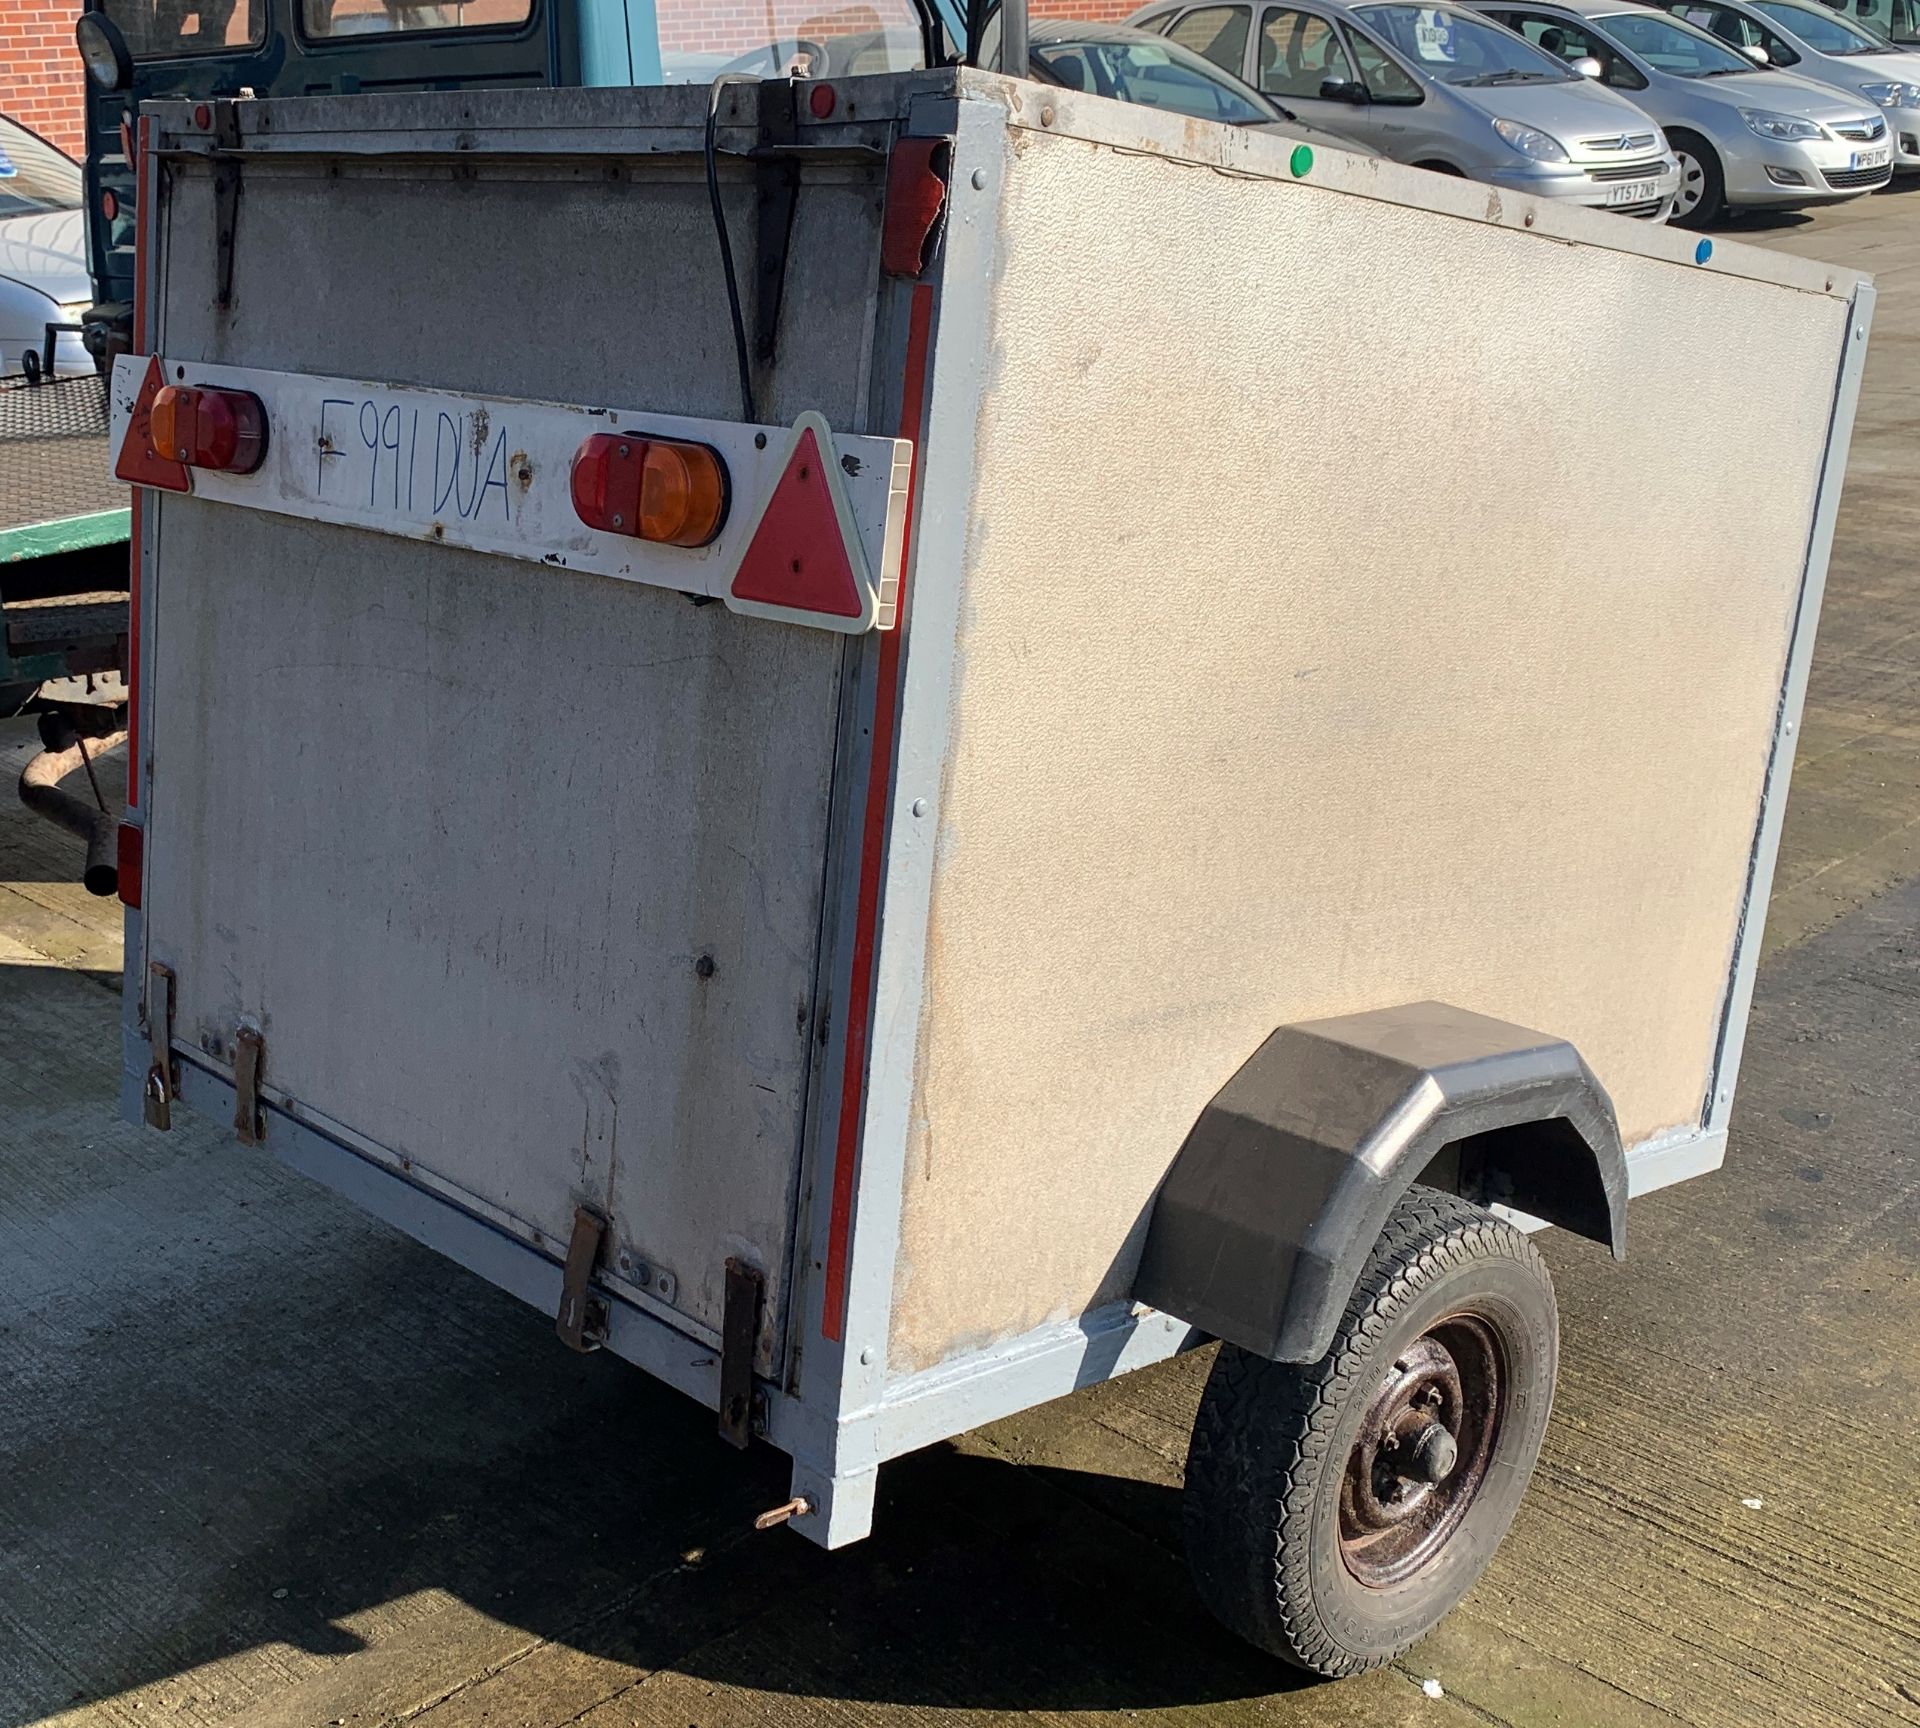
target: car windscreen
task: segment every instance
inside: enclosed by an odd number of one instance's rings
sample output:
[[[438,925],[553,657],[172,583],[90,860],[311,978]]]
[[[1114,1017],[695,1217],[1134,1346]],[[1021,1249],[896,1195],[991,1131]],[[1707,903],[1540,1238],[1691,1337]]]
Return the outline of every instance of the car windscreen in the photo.
[[[1636,12],[1594,16],[1593,22],[1608,38],[1641,58],[1656,71],[1683,78],[1696,79],[1759,71],[1754,62],[1731,51],[1716,39],[1695,27],[1656,13]]]
[[[926,64],[926,36],[915,0],[862,0],[856,5],[822,5],[819,0],[758,0],[750,7],[714,4],[714,0],[654,0],[653,7],[660,45],[660,76],[664,82],[709,84],[720,74],[775,80],[791,76],[816,80],[916,69]]]
[[[1356,7],[1356,15],[1428,77],[1453,86],[1483,86],[1578,80],[1565,64],[1513,33],[1473,15],[1449,9],[1390,4]]]
[[[267,0],[104,0],[100,8],[122,33],[134,58],[143,59],[220,53],[259,45],[265,39]]]
[[[1280,116],[1254,93],[1196,53],[1166,40],[1147,38],[1119,40],[1048,35],[1035,37],[1030,46],[1033,59],[1064,86],[1140,105],[1235,125],[1265,124]]]
[[[1788,3],[1784,0],[1755,0],[1755,8],[1789,31],[1801,41],[1821,53],[1836,56],[1864,55],[1887,51],[1887,43],[1829,10]]]
[[[48,142],[15,123],[0,116],[0,219],[81,208],[83,200],[83,178],[79,166]]]

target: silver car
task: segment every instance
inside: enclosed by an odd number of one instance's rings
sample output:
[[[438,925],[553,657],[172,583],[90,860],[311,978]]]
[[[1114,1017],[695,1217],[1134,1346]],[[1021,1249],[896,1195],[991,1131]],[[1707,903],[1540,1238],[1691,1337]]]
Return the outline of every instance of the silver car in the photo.
[[[1567,4],[1535,4],[1528,0],[1476,0],[1482,9],[1558,56],[1597,63],[1602,81],[1624,93],[1661,124],[1681,162],[1681,183],[1673,219],[1682,226],[1703,227],[1731,208],[1796,208],[1853,197],[1887,183],[1891,175],[1889,129],[1876,105],[1791,72],[1762,67],[1721,40],[1656,8],[1612,0],[1573,0]]]
[[[1544,196],[1664,221],[1679,183],[1679,169],[1658,129],[1630,102],[1485,18],[1451,5],[1418,6],[1394,0],[1289,0],[1255,5],[1252,0],[1157,0],[1133,21],[1203,54],[1309,122],[1352,136],[1377,153],[1401,162]]]
[[[1890,130],[1894,171],[1920,171],[1920,55],[1895,45],[1813,0],[1665,0],[1668,10],[1744,52],[1761,50],[1769,63],[1863,97],[1884,111]]]

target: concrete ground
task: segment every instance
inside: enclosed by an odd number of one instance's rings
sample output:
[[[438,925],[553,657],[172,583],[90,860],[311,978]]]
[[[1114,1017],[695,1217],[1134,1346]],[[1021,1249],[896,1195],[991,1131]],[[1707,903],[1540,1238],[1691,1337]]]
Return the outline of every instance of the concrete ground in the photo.
[[[1621,1268],[1574,1240],[1545,1239],[1564,1307],[1565,1365],[1550,1441],[1518,1526],[1467,1605],[1403,1663],[1355,1682],[1304,1687],[1215,1628],[1195,1604],[1177,1548],[1177,1487],[1204,1354],[1027,1414],[888,1468],[875,1538],[835,1556],[747,1522],[787,1492],[780,1460],[718,1447],[709,1416],[612,1359],[571,1357],[533,1314],[202,1124],[154,1136],[116,1122],[115,921],[74,887],[75,849],[0,800],[0,1725],[504,1728],[731,1728],[1055,1721],[1641,1728],[1920,1723],[1920,1223],[1914,1049],[1920,1014],[1920,496],[1920,194],[1886,194],[1744,237],[1877,270],[1882,295],[1727,1171],[1635,1204],[1633,1257]],[[1728,364],[1766,365],[1728,332]]]

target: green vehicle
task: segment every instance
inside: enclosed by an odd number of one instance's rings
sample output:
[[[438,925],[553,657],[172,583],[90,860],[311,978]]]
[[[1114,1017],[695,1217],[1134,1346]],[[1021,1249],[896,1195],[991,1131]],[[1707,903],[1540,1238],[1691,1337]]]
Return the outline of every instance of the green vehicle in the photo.
[[[75,32],[87,73],[87,179],[90,263],[96,304],[84,319],[86,346],[103,368],[131,345],[136,193],[132,125],[140,103],[154,99],[202,99],[539,86],[619,87],[708,81],[722,73],[777,77],[825,39],[863,37],[860,71],[900,70],[946,58],[964,37],[965,17],[953,0],[924,15],[906,0],[769,5],[758,24],[731,24],[706,0],[531,0],[88,0]]]

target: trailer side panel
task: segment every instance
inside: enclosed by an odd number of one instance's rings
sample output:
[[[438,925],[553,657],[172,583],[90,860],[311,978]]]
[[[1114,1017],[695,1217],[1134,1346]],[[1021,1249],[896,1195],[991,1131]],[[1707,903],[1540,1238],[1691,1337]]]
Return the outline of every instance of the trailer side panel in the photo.
[[[1126,1294],[1154,1189],[1206,1100],[1278,1024],[1435,998],[1572,1039],[1613,1095],[1627,1143],[1645,1155],[1700,1137],[1846,324],[1847,296],[1689,263],[1678,239],[1575,211],[1550,238],[1453,186],[1424,209],[1355,167],[1318,180],[1233,177],[1044,130],[1010,132],[955,666],[889,1364],[907,1372],[1079,1315]]]

